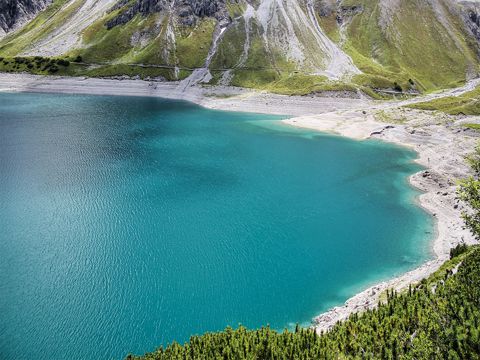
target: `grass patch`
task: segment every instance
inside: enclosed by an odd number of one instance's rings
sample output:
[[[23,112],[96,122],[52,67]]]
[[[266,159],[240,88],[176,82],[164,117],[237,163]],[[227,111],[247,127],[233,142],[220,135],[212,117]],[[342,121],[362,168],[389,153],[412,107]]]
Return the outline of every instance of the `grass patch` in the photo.
[[[203,66],[207,57],[210,48],[212,44],[214,30],[216,25],[216,21],[212,19],[206,19],[199,22],[193,30],[191,28],[187,27],[182,28],[177,36],[176,53],[176,57],[178,60],[178,65],[183,67],[194,68]]]
[[[407,118],[402,114],[401,114],[394,110],[393,112],[389,112],[385,110],[380,110],[374,113],[374,115],[376,120],[381,122],[397,124],[402,124],[406,122]]]
[[[406,107],[423,110],[440,111],[452,115],[480,115],[480,87],[478,87],[474,90],[463,94],[459,96],[453,96],[436,99],[427,102],[423,102],[409,105]]]
[[[474,123],[465,123],[467,124],[462,124],[463,127],[471,129],[478,131],[480,131],[480,124]]]
[[[279,76],[278,72],[274,70],[254,70],[238,69],[234,71],[234,75],[232,80],[231,85],[240,87],[262,89],[269,84],[277,80],[278,80]]]
[[[323,30],[331,40],[337,43],[340,41],[340,33],[336,17],[336,12],[332,12],[332,13],[326,16],[321,16],[316,13],[316,16],[318,21],[320,25]]]
[[[329,79],[323,76],[307,75],[298,73],[282,77],[280,80],[272,82],[271,84],[267,85],[264,89],[271,92],[289,95],[304,95],[323,90],[324,83]]]

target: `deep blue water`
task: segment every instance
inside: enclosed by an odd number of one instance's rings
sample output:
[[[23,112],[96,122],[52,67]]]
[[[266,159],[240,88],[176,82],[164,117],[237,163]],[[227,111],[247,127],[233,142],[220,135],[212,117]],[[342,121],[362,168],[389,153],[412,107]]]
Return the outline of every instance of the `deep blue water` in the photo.
[[[268,323],[278,330],[296,323],[306,323],[315,315],[342,302],[368,284],[411,269],[429,257],[434,221],[414,203],[418,193],[408,185],[407,176],[418,170],[412,151],[375,141],[360,142],[281,126],[278,117],[253,114],[210,111],[185,102],[146,98],[0,93],[0,359],[100,359],[121,358],[130,352],[139,354],[174,340],[185,341],[190,335],[242,324],[254,328]]]

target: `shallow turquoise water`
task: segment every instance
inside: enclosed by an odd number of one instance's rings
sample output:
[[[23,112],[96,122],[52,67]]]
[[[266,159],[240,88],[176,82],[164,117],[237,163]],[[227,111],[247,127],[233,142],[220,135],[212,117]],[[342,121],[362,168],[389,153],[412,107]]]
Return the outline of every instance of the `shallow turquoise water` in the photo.
[[[173,340],[185,341],[190,335],[241,323],[253,328],[268,323],[275,329],[309,321],[314,315],[342,302],[366,285],[412,268],[430,257],[429,244],[434,226],[431,218],[413,203],[418,193],[408,186],[407,176],[420,168],[412,162],[416,154],[408,150],[375,141],[361,142],[291,128],[277,124],[279,117],[251,114],[210,111],[185,102],[144,98],[2,93],[0,101],[0,359],[100,359],[121,358],[130,352],[142,353]]]

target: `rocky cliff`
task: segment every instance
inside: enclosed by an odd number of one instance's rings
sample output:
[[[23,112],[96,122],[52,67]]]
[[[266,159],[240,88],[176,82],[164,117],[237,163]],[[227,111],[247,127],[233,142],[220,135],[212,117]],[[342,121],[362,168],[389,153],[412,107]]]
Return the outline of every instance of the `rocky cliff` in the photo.
[[[39,12],[47,7],[51,2],[51,0],[2,0],[0,3],[0,35],[7,33],[34,17]]]
[[[176,14],[180,20],[180,24],[191,26],[195,24],[198,18],[213,17],[219,20],[225,20],[229,17],[224,0],[183,0],[179,1],[171,0],[137,0],[133,2],[126,0],[122,0],[113,7],[111,11],[124,8],[120,13],[111,20],[106,23],[107,28],[111,28],[115,26],[121,25],[126,23],[132,19],[138,14],[145,16],[154,13],[158,13],[165,11]]]
[[[464,1],[460,4],[462,4],[463,16],[465,23],[467,27],[472,33],[480,43],[480,2],[474,1]]]

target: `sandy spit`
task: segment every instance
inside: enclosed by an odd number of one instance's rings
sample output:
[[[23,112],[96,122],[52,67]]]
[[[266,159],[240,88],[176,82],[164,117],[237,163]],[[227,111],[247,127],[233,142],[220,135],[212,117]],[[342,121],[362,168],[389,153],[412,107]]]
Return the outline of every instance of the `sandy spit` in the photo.
[[[410,183],[424,193],[418,199],[420,205],[436,218],[437,234],[432,246],[433,259],[419,267],[394,279],[374,285],[349,299],[346,303],[314,318],[313,325],[318,332],[329,330],[336,322],[346,319],[350,314],[376,307],[381,294],[387,289],[404,290],[409,284],[417,282],[434,272],[448,259],[450,249],[459,243],[474,244],[475,240],[468,230],[464,229],[461,214],[463,206],[456,198],[456,183],[471,172],[464,158],[473,151],[479,139],[476,132],[464,129],[461,124],[467,122],[480,123],[480,117],[461,118],[401,108],[410,101],[395,102],[377,102],[366,99],[334,98],[311,96],[286,96],[230,87],[192,87],[183,92],[176,83],[124,79],[109,79],[57,77],[47,77],[24,74],[0,74],[0,91],[43,92],[107,95],[148,96],[187,100],[212,109],[251,112],[292,116],[284,124],[337,134],[359,140],[377,139],[412,148],[419,154],[417,160],[425,169],[411,176]],[[478,79],[461,88],[434,94],[435,98],[451,95],[458,95],[479,84]],[[410,102],[417,102],[421,100],[417,98]]]

